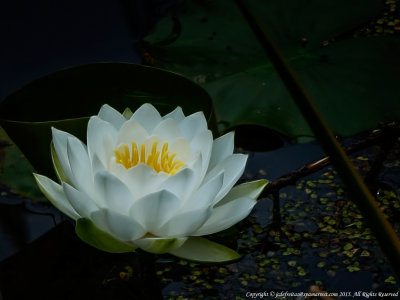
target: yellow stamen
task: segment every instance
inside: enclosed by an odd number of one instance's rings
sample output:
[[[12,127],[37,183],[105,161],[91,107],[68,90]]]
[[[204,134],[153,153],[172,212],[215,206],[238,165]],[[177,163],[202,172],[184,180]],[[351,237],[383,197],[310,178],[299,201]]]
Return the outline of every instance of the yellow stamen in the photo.
[[[138,161],[138,151],[137,144],[134,142],[132,142],[132,151],[131,160],[132,166],[137,165]]]
[[[143,163],[144,165],[145,161],[145,144],[141,144],[140,151],[140,163]]]
[[[158,149],[158,140],[151,145],[151,151],[148,151],[148,155],[146,155],[146,148],[145,144],[140,144],[140,150],[135,142],[132,142],[131,151],[128,146],[129,145],[123,144],[116,149],[114,151],[116,162],[123,165],[127,169],[135,166],[139,164],[145,164],[149,166],[154,169],[158,173],[162,171],[169,174],[169,175],[173,175],[178,172],[185,163],[179,160],[175,160],[177,153],[170,154],[170,152],[168,149],[168,144],[166,141],[163,145],[160,152]]]

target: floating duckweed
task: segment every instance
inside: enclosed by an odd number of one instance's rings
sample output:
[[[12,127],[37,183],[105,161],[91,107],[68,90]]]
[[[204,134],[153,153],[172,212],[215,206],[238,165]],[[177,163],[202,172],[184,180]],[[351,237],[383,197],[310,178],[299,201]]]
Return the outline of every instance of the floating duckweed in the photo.
[[[192,274],[198,276],[202,274],[202,272],[200,271],[193,271]]]
[[[359,264],[360,263],[356,262],[351,266],[347,266],[346,269],[350,272],[356,272],[360,270],[359,265]]]
[[[316,185],[314,181],[307,181],[306,184],[310,187],[314,187],[312,188],[316,187]]]
[[[305,276],[307,274],[304,269],[303,267],[299,266],[297,267],[298,273],[296,273],[300,276]]]
[[[288,260],[288,265],[292,267],[296,266],[297,262],[293,260],[289,261]]]
[[[250,239],[252,242],[257,243],[260,241],[255,237],[253,235]]]
[[[395,284],[397,283],[395,278],[394,276],[390,276],[383,281],[386,283]]]
[[[268,261],[263,261],[259,263],[259,266],[263,267],[269,263],[269,261],[267,262]]]
[[[280,269],[280,265],[278,264],[273,264],[272,267],[272,269],[276,270]]]
[[[180,260],[179,263],[181,265],[186,265],[189,263],[185,260]]]
[[[360,255],[360,256],[365,257],[369,257],[370,256],[370,252],[366,250],[363,250]]]
[[[318,268],[322,268],[326,266],[326,262],[324,261],[322,261],[318,263],[317,266]]]
[[[335,269],[334,270],[339,268],[339,266],[337,265],[333,265],[332,264],[331,269]]]
[[[346,252],[347,251],[353,248],[353,245],[351,243],[347,243],[343,248]]]
[[[329,252],[330,251],[324,250],[322,250],[319,254],[319,256],[324,258],[328,256]]]

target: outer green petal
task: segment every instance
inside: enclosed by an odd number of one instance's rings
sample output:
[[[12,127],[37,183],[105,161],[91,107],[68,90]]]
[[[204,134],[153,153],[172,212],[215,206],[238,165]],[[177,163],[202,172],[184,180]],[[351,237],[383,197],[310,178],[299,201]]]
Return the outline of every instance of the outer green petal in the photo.
[[[71,184],[61,165],[60,161],[55,150],[54,144],[55,143],[51,142],[51,153],[52,161],[55,171],[56,174],[59,181],[60,182],[65,182]]]
[[[79,238],[88,244],[100,250],[112,253],[118,253],[131,252],[138,247],[134,246],[116,239],[109,234],[97,228],[91,220],[87,218],[81,218],[77,220],[76,225],[75,231]]]
[[[257,199],[258,197],[269,182],[268,180],[263,179],[259,180],[248,182],[235,186],[232,190],[228,192],[229,193],[214,206],[217,207],[227,203],[238,198],[247,197],[249,197],[253,199]]]
[[[125,119],[128,120],[132,117],[133,113],[129,107],[127,107],[122,114]]]
[[[187,239],[186,237],[181,237],[183,238],[146,238],[135,240],[134,243],[142,249],[148,252],[158,254],[170,252],[177,248],[181,247],[182,245]]]
[[[192,261],[204,263],[229,263],[237,260],[242,257],[235,251],[227,247],[200,237],[190,237],[181,247],[169,252],[172,254],[181,258],[187,259]]]

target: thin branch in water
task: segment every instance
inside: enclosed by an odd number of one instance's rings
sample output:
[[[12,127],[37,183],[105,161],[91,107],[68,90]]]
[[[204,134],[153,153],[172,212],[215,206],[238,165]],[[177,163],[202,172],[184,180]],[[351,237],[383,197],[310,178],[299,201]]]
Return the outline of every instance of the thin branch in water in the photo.
[[[260,197],[266,197],[275,191],[290,185],[295,185],[298,180],[316,172],[331,164],[329,157],[325,155],[325,157],[309,163],[291,173],[282,176],[276,180],[272,181],[264,190]],[[348,154],[352,154],[364,149],[388,140],[392,141],[400,135],[400,124],[397,122],[392,122],[381,125],[380,128],[373,130],[369,133],[367,137],[352,144],[344,148],[344,151]]]

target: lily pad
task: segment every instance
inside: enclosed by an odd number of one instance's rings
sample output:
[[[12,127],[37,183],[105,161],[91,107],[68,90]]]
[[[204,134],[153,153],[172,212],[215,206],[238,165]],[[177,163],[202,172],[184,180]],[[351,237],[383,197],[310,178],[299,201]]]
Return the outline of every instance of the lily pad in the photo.
[[[46,201],[39,189],[33,177],[32,173],[34,170],[16,145],[10,139],[1,126],[0,127],[0,185],[12,193],[17,195],[35,200]]]
[[[340,36],[378,14],[383,2],[378,0],[326,1],[322,4],[318,0],[260,1],[246,1],[262,25],[270,34],[331,127],[337,135],[347,136],[375,126],[381,121],[400,118],[400,112],[395,95],[400,94],[400,87],[395,81],[400,64],[399,52],[400,42],[397,37],[375,37],[355,39],[344,39]],[[265,126],[293,138],[312,136],[312,133],[265,54],[233,1],[208,1],[205,5],[189,0],[187,6],[174,16],[174,23],[167,19],[161,22],[153,34],[147,37],[150,51],[155,59],[155,65],[181,73],[202,85],[212,95],[218,120],[222,127],[229,128],[242,124],[256,124]],[[167,45],[163,43],[165,28],[176,23],[176,18],[180,22],[182,30],[179,37]]]
[[[11,138],[18,146],[33,166],[38,172],[55,178],[50,153],[51,127],[69,132],[86,142],[86,130],[89,117],[98,113],[101,106],[106,103],[111,103],[113,107],[122,112],[128,107],[133,110],[137,108],[144,103],[152,103],[162,114],[166,114],[180,105],[186,115],[202,110],[208,120],[211,129],[215,129],[215,119],[210,97],[203,89],[189,80],[173,73],[154,68],[125,63],[96,63],[63,70],[46,76],[36,80],[10,95],[0,105],[0,123]]]

